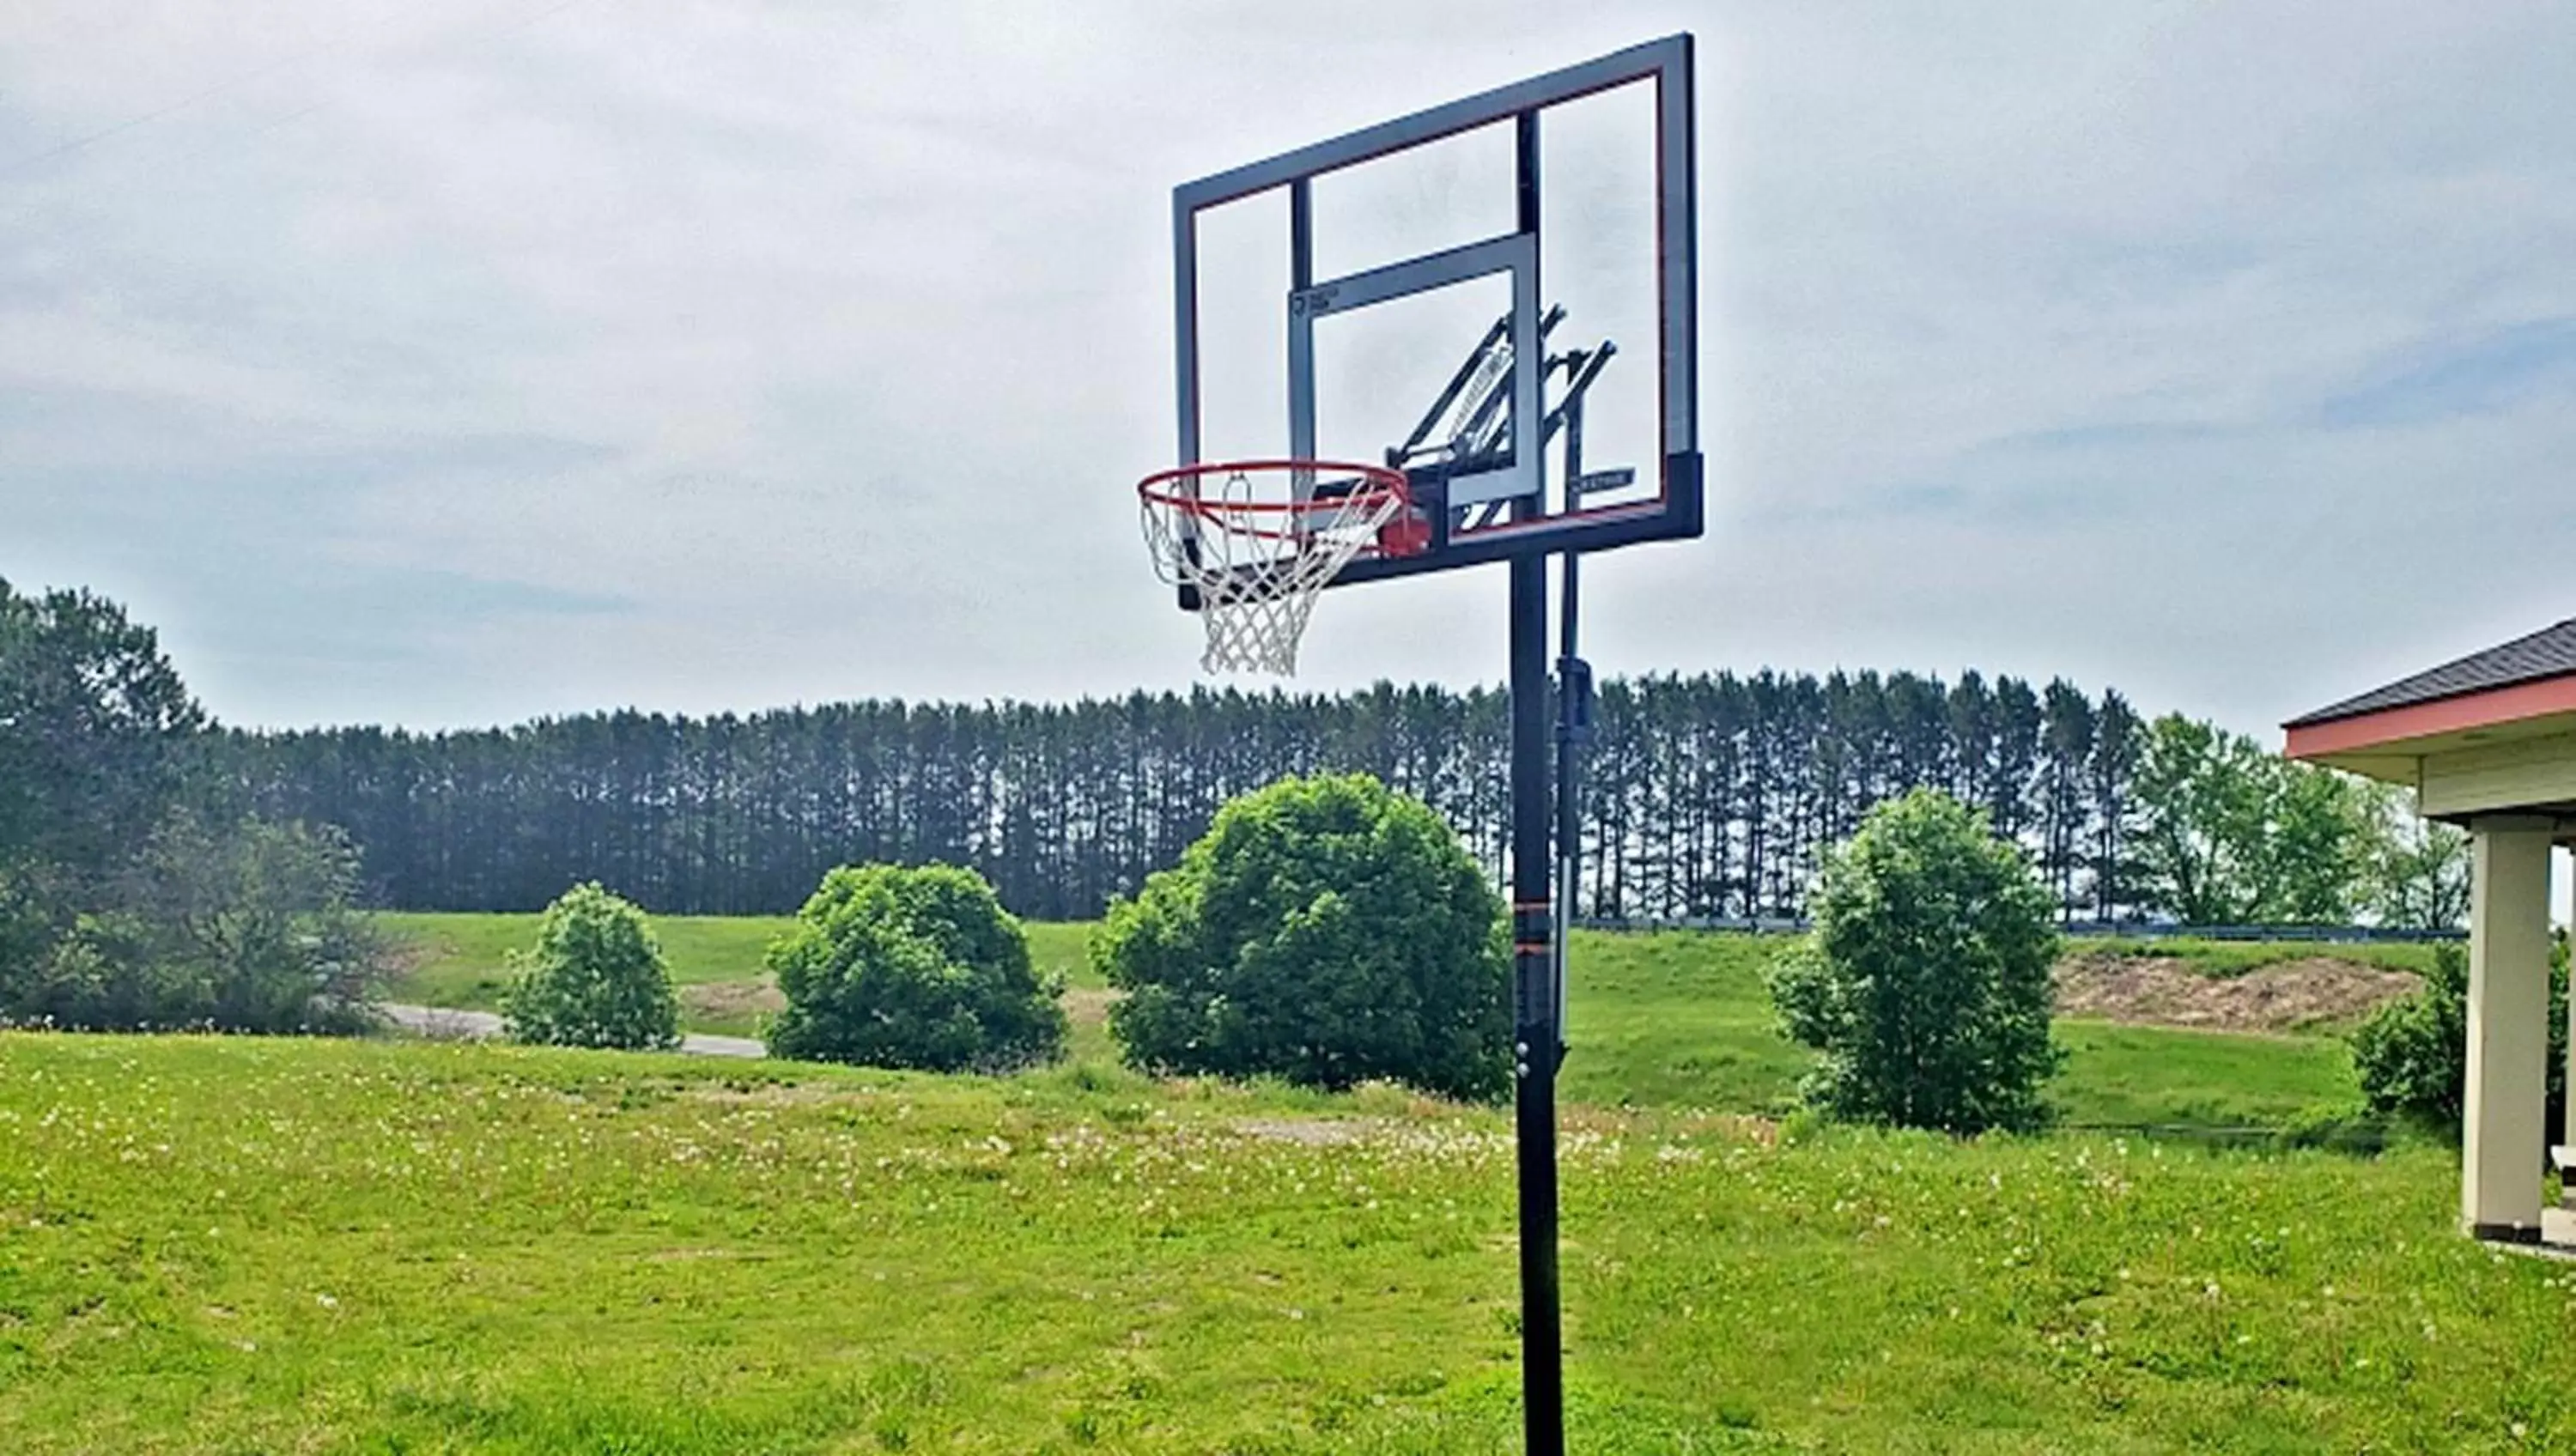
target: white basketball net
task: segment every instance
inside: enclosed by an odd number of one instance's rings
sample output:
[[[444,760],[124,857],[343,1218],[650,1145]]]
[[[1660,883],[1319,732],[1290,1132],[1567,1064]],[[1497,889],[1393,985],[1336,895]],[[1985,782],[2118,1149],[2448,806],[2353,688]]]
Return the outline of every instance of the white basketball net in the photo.
[[[1363,479],[1330,481],[1317,493],[1317,472],[1311,468],[1266,465],[1214,469],[1197,479],[1195,498],[1187,481],[1141,497],[1143,529],[1158,572],[1167,583],[1196,589],[1207,639],[1200,663],[1207,672],[1248,671],[1294,676],[1299,642],[1318,594],[1356,555],[1379,544],[1381,532],[1407,505],[1402,493]]]

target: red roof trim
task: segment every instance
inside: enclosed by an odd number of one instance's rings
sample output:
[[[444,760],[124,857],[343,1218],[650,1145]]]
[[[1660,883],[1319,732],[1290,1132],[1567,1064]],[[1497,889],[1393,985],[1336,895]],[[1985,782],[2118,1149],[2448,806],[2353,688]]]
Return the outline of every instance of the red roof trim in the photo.
[[[2286,755],[2297,760],[2381,748],[2417,739],[2493,726],[2558,713],[2576,713],[2576,675],[2567,675],[2290,728],[2287,735]]]

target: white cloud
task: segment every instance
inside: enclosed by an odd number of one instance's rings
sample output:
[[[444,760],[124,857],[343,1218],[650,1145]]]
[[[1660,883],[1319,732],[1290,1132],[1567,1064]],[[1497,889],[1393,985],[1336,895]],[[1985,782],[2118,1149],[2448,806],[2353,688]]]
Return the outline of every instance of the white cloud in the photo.
[[[1168,453],[1167,190],[1174,182],[1490,83],[1695,23],[1702,36],[1706,388],[1717,509],[1709,541],[1606,558],[1589,574],[1593,655],[1608,669],[1856,665],[2068,674],[2251,727],[2567,612],[2569,387],[2544,369],[2523,395],[2403,420],[2329,419],[2327,405],[2536,323],[2576,318],[2576,123],[2563,105],[2576,19],[2547,6],[2006,7],[1177,5],[199,4],[13,12],[0,67],[0,575],[90,582],[155,614],[213,707],[236,721],[481,721],[628,702],[705,709],[857,695],[1045,696],[1185,682],[1195,650],[1140,558],[1125,485]],[[1500,675],[1499,573],[1354,591],[1323,606],[1305,656],[1312,682]]]

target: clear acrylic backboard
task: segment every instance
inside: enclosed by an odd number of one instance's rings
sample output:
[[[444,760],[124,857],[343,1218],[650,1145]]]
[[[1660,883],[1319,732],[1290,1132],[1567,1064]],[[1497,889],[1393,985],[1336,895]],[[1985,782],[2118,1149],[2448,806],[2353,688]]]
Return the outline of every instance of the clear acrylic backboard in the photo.
[[[1691,37],[1660,39],[1187,183],[1174,191],[1177,466],[1232,460],[1348,460],[1402,471],[1415,519],[1401,550],[1360,550],[1330,577],[1333,585],[1441,570],[1531,553],[1586,551],[1701,534],[1703,515],[1696,390],[1695,163]]]

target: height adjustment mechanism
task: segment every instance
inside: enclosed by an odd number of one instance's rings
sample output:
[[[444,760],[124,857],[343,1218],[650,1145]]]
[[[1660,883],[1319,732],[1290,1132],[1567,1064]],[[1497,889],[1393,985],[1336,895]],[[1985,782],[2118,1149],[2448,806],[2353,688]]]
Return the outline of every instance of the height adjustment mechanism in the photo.
[[[1564,697],[1559,716],[1557,730],[1560,742],[1579,746],[1588,744],[1593,738],[1597,698],[1592,668],[1584,658],[1568,655],[1557,660],[1558,690]]]

